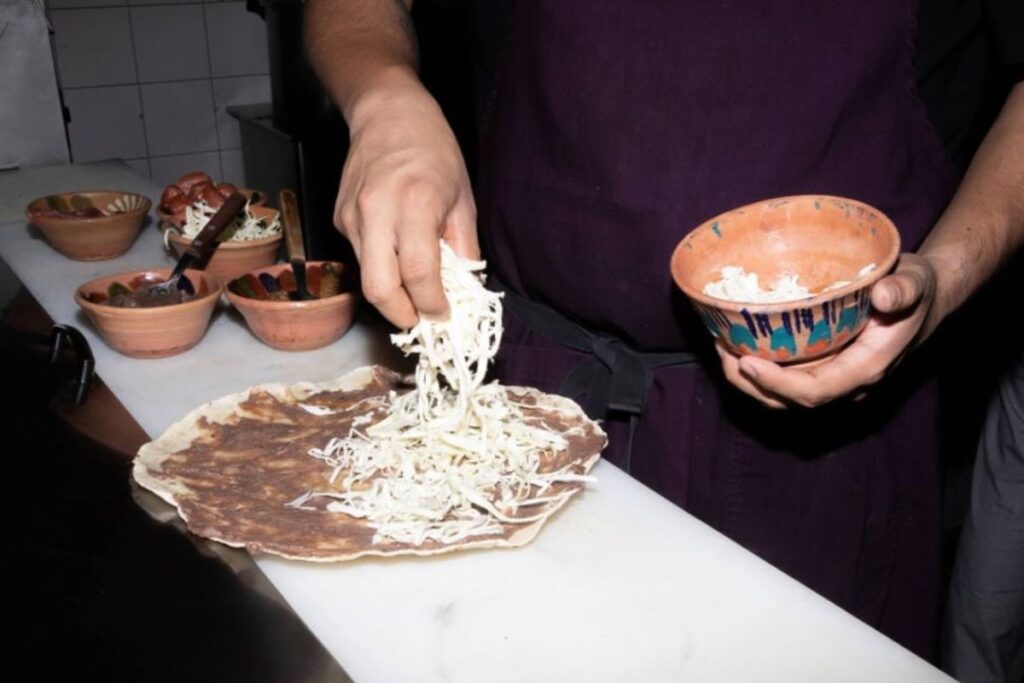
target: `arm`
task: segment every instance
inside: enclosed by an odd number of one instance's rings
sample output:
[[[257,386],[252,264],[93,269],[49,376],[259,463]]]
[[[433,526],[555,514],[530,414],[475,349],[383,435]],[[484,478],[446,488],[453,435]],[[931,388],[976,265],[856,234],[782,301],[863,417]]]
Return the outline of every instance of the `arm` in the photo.
[[[930,334],[942,319],[954,311],[996,271],[1000,265],[1024,243],[1024,83],[1018,83],[1011,91],[1000,115],[980,147],[954,199],[918,252],[934,267],[937,276],[936,297],[925,331]]]
[[[879,281],[871,292],[874,316],[858,338],[830,360],[808,369],[788,368],[751,356],[735,357],[719,349],[726,375],[733,384],[767,405],[778,408],[793,404],[813,407],[852,393],[858,393],[882,379],[907,351],[924,341],[937,326],[979,288],[1017,248],[1024,244],[1024,83],[1018,83],[1011,91],[998,118],[976,154],[954,198],[916,254],[902,254],[895,273]]]
[[[402,328],[414,326],[419,316],[444,316],[448,311],[440,280],[439,236],[445,238],[458,254],[478,258],[475,209],[466,168],[454,136],[437,104],[418,80],[416,36],[409,13],[411,0],[308,0],[305,20],[305,40],[312,64],[350,126],[350,148],[342,175],[334,217],[336,226],[350,241],[361,264],[363,294],[392,322]]]

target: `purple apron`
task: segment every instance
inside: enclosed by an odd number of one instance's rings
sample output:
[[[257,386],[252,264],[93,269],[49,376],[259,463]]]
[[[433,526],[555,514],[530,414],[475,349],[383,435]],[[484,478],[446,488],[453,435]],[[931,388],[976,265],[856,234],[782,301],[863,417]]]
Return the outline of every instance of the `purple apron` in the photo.
[[[812,411],[770,412],[730,387],[722,376],[708,336],[671,280],[668,257],[684,233],[714,214],[767,197],[809,193],[849,196],[883,209],[899,226],[906,251],[916,248],[948,202],[954,183],[945,152],[913,90],[912,56],[915,3],[886,0],[767,3],[754,0],[714,1],[519,0],[509,8],[510,25],[489,117],[483,134],[479,188],[482,241],[493,270],[509,289],[595,332],[644,352],[691,352],[700,363],[651,370],[642,413],[634,423],[607,415],[612,442],[605,457],[617,463],[632,439],[632,475],[813,589],[919,654],[931,657],[936,629],[940,533],[935,395],[924,371],[906,365],[862,403],[845,402]],[[496,370],[503,381],[558,391],[574,369],[594,358],[510,316]]]

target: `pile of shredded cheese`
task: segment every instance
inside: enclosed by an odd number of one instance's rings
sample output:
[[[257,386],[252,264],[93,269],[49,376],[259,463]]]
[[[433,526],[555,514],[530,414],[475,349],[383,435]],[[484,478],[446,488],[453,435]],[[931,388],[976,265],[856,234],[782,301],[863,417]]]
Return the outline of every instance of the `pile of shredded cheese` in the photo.
[[[552,492],[554,483],[587,481],[591,478],[571,472],[568,466],[557,471],[541,472],[542,459],[567,447],[566,434],[552,428],[527,425],[521,408],[498,383],[483,384],[487,368],[497,351],[502,332],[501,296],[483,287],[483,263],[460,258],[441,241],[441,277],[451,311],[448,321],[422,320],[408,332],[391,336],[393,343],[407,354],[419,354],[414,391],[366,400],[365,413],[354,421],[348,434],[308,453],[332,466],[330,490],[310,491],[288,505],[309,510],[312,499],[328,497],[327,510],[366,520],[375,530],[374,544],[389,541],[420,545],[428,540],[448,544],[472,537],[502,533],[501,523],[529,523],[545,516],[543,508],[534,514],[518,511],[559,501],[573,491]],[[373,423],[373,412],[385,411],[383,419]]]
[[[704,284],[703,293],[716,298],[735,302],[756,303],[772,303],[798,300],[817,295],[800,283],[797,275],[782,275],[767,289],[761,289],[758,273],[747,273],[744,268],[736,266],[727,266],[720,269],[721,278],[717,281]],[[821,291],[832,291],[849,285],[853,281],[836,281]],[[860,279],[875,269],[876,265],[872,263],[858,271],[856,279]]]
[[[256,218],[250,211],[248,203],[241,215],[236,218],[232,227],[221,237],[221,241],[250,241],[273,236],[281,233],[282,229],[279,217],[272,220],[265,218]],[[216,212],[214,208],[201,200],[185,208],[185,220],[181,228],[182,236],[193,240]]]

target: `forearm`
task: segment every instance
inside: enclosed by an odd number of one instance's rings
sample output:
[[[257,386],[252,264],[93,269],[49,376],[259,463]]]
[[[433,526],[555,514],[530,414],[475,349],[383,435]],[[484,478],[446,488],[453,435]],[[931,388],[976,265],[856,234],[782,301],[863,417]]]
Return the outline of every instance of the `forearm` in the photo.
[[[385,99],[403,91],[421,88],[416,73],[418,54],[415,32],[409,12],[413,0],[307,0],[304,30],[306,45],[310,59],[321,81],[351,125],[360,118],[362,110],[371,107],[375,101]]]
[[[935,302],[925,329],[926,335],[977,290],[1024,241],[1024,84],[1017,84],[1010,93],[1001,113],[976,154],[964,179],[949,206],[918,252],[933,264],[937,274]]]

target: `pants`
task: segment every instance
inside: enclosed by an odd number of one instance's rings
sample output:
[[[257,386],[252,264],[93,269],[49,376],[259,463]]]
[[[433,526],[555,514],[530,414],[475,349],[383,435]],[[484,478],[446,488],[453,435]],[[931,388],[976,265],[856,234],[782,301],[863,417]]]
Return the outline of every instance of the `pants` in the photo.
[[[944,631],[943,667],[949,674],[966,683],[1018,683],[1024,679],[1024,356],[1002,380],[989,410],[979,445],[973,476],[971,503],[954,564]]]

